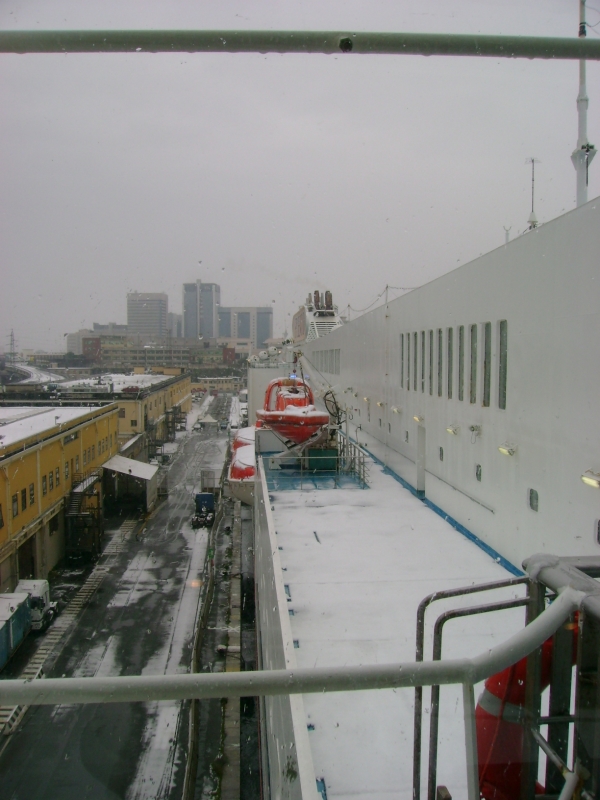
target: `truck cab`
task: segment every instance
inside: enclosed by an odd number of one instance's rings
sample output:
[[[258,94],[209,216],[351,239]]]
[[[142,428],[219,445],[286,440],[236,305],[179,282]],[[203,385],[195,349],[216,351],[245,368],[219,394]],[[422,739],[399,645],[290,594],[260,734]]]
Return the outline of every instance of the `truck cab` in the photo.
[[[46,630],[58,613],[56,602],[51,602],[49,584],[47,580],[38,579],[40,580],[21,580],[14,591],[18,593],[23,592],[28,594],[30,598],[32,630]]]

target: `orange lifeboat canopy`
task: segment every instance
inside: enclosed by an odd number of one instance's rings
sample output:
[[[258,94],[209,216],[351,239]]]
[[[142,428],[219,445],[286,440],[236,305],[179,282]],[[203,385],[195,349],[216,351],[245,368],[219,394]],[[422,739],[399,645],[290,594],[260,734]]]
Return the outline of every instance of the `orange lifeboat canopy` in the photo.
[[[256,412],[258,424],[267,425],[281,437],[299,444],[305,441],[315,434],[320,428],[329,423],[329,415],[316,409],[312,391],[303,379],[293,378],[277,378],[270,382],[265,393],[264,407]]]

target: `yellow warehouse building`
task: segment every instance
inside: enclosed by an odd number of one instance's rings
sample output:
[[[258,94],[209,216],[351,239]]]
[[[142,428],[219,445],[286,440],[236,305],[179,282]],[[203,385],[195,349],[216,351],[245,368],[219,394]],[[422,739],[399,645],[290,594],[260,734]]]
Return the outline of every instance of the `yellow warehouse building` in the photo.
[[[21,406],[0,408],[0,592],[12,591],[20,578],[46,578],[49,572],[65,555],[65,504],[72,489],[91,475],[119,450],[119,410],[116,402],[95,408],[46,406],[25,407]],[[99,471],[94,489],[97,507],[101,507]]]

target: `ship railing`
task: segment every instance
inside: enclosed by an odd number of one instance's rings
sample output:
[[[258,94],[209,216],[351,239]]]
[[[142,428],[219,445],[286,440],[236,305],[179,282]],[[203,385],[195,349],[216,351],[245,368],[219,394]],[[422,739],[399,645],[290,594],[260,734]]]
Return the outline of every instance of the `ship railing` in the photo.
[[[579,610],[581,620],[588,620],[588,635],[580,634],[580,650],[588,660],[594,649],[596,666],[598,661],[600,614],[600,584],[574,564],[572,560],[538,554],[523,563],[529,574],[531,586],[528,611],[529,623],[505,642],[472,658],[338,667],[265,670],[256,672],[77,678],[47,678],[43,681],[4,680],[0,682],[0,704],[4,706],[166,701],[253,696],[269,697],[330,692],[346,692],[395,688],[410,688],[456,684],[462,686],[464,729],[468,794],[469,800],[479,800],[474,685],[526,657],[539,661],[539,648]],[[580,788],[582,772],[565,769],[565,798],[572,797]],[[599,724],[597,710],[588,706],[581,710],[582,720],[593,727],[592,736],[597,734]],[[545,596],[548,588],[554,593],[554,600],[547,606]],[[581,797],[592,796],[584,787]],[[597,569],[600,564],[596,558],[593,568]],[[533,798],[535,790],[524,796]],[[590,712],[596,712],[593,721]],[[598,771],[596,758],[594,769]]]
[[[338,433],[339,462],[341,470],[345,472],[355,474],[363,487],[367,486],[369,482],[369,469],[370,457],[368,453],[359,445],[351,440],[341,429]]]

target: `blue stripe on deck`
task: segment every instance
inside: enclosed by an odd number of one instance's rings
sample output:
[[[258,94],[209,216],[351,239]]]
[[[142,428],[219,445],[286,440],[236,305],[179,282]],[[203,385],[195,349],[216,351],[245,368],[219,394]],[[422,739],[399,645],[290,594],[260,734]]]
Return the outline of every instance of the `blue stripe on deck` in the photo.
[[[372,459],[383,468],[384,474],[390,475],[393,478],[412,494],[419,499],[428,507],[437,514],[456,530],[490,556],[493,560],[512,574],[519,577],[523,576],[525,573],[505,558],[493,548],[488,545],[476,535],[427,498],[422,496],[415,488],[388,466],[386,465],[366,447],[362,443],[360,447],[367,451]]]

